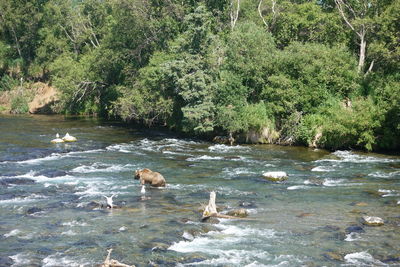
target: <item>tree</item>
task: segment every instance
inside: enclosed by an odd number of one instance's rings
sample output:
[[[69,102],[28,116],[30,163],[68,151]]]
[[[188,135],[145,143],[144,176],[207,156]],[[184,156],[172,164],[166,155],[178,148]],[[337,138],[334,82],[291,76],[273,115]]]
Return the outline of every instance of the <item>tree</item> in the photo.
[[[375,24],[375,19],[382,11],[387,1],[369,0],[362,0],[358,1],[352,0],[335,0],[336,5],[339,13],[345,22],[348,27],[356,34],[359,41],[359,56],[358,69],[359,73],[363,72],[365,63],[366,56],[367,42],[367,38],[372,29]],[[372,70],[373,65],[374,61],[372,61],[368,70],[368,72]]]

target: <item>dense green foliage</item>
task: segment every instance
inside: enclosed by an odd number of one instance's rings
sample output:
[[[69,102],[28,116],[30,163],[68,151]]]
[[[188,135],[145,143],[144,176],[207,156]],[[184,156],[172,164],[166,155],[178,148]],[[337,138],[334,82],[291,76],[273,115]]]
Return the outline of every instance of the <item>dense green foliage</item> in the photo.
[[[264,128],[277,133],[274,143],[297,144],[333,149],[346,148],[395,150],[400,148],[400,31],[400,2],[393,0],[378,1],[374,0],[349,1],[327,0],[280,0],[198,0],[194,1],[126,0],[103,1],[99,0],[6,0],[0,2],[0,91],[19,90],[22,82],[48,82],[60,90],[61,98],[56,110],[61,113],[113,116],[149,125],[163,125],[182,132],[204,136],[219,134],[243,136],[250,131],[262,132]],[[14,98],[12,105],[16,112],[26,112],[26,99]]]

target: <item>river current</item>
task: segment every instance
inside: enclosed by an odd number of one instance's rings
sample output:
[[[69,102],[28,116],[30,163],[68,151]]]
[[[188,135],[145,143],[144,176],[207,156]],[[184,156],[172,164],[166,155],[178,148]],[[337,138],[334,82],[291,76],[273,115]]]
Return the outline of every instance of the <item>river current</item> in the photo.
[[[331,152],[306,148],[265,145],[225,145],[178,137],[166,132],[128,127],[115,123],[93,119],[69,118],[58,116],[0,116],[0,266],[94,266],[102,263],[107,255],[107,249],[113,248],[111,257],[121,262],[138,266],[400,266],[400,157],[396,156],[348,151]],[[245,219],[220,219],[219,223],[201,222],[201,207],[208,202],[210,191],[217,193],[216,204],[224,211],[240,208],[247,209],[249,216]],[[167,188],[161,189],[147,187],[145,197],[141,193],[139,182],[133,179],[134,170],[149,168],[162,174],[167,180]],[[285,171],[289,176],[286,182],[270,182],[261,177],[265,171]],[[73,143],[50,144],[57,132],[62,136],[67,132],[79,139]],[[362,216],[378,216],[386,222],[383,226],[368,226],[361,223]],[[104,209],[105,197],[113,195],[117,209]]]

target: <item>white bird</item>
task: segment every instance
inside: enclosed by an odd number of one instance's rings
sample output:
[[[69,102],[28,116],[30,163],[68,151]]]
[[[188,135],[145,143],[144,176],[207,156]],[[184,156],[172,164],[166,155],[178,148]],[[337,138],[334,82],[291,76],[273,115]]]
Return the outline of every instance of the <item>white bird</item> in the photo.
[[[107,207],[111,209],[113,208],[113,202],[112,198],[116,195],[113,194],[111,197],[104,196],[102,196],[106,198],[107,203]]]
[[[145,187],[146,186],[142,185],[141,192],[143,194],[147,193],[146,192]]]
[[[62,138],[65,142],[73,142],[77,141],[77,138],[73,136],[69,135],[69,133],[65,133],[67,134]]]
[[[60,138],[59,139],[59,135],[57,132],[56,137],[56,138],[52,140],[51,139],[51,143],[60,143],[64,142],[64,140]]]

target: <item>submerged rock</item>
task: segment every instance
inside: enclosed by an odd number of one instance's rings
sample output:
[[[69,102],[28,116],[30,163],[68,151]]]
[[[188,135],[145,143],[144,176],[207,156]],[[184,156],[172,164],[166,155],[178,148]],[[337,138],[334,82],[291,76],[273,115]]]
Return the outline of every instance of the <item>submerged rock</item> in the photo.
[[[67,172],[62,170],[52,169],[45,169],[47,170],[43,170],[36,174],[35,176],[39,176],[41,175],[45,176],[49,178],[53,178],[57,177],[66,176],[67,174]]]
[[[324,226],[318,229],[322,230],[320,231],[331,232],[335,232],[340,230],[340,227],[337,226],[327,225],[325,226]]]
[[[0,185],[4,186],[15,185],[19,185],[34,184],[35,182],[34,180],[27,178],[4,178],[0,179]]]
[[[5,256],[3,257],[2,255],[0,258],[0,266],[12,266],[14,263],[13,259],[9,258],[11,257]]]
[[[194,236],[193,234],[186,231],[184,231],[182,235],[182,237],[186,240],[190,241],[194,240]]]
[[[364,207],[369,205],[368,204],[364,202],[354,202],[350,203],[350,206]]]
[[[248,213],[246,209],[242,208],[233,210],[227,212],[226,214],[230,216],[240,217],[244,218],[242,217],[247,217],[248,215]]]
[[[330,260],[339,261],[344,261],[344,257],[341,255],[335,252],[327,252],[323,254],[324,257]]]
[[[296,215],[296,217],[301,218],[306,217],[313,216],[316,214],[312,213],[303,213]]]
[[[368,216],[364,216],[362,217],[363,223],[363,224],[371,226],[379,226],[384,225],[384,223],[383,219],[379,217]]]
[[[267,180],[274,181],[282,181],[287,180],[288,176],[286,172],[280,171],[274,171],[270,172],[267,172],[263,173],[263,177],[267,179]]]
[[[31,207],[33,208],[29,208],[26,212],[26,214],[31,215],[35,213],[41,212],[42,210],[42,209],[35,207]]]
[[[215,217],[207,217],[203,219],[202,222],[206,222],[212,224],[217,224],[221,221],[217,218]]]
[[[242,201],[244,202],[239,202],[239,206],[241,207],[250,208],[256,208],[256,206],[254,202],[250,202]]]
[[[363,228],[361,226],[355,225],[351,225],[353,226],[350,226],[345,229],[347,234],[354,232],[359,233],[363,233],[365,232]]]

